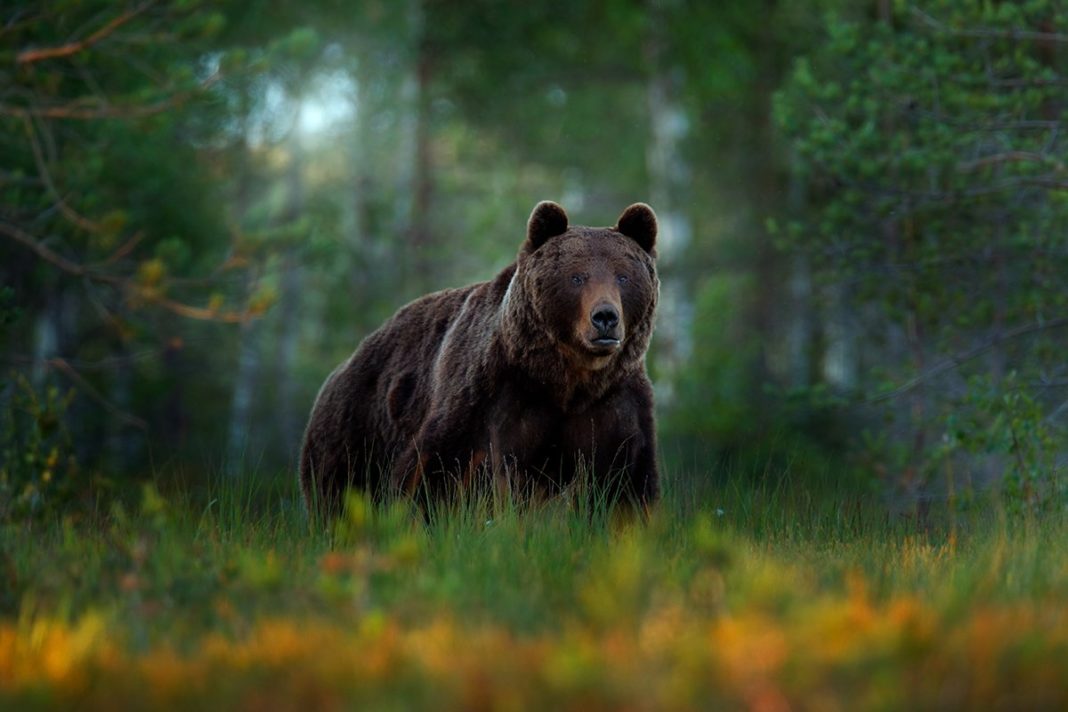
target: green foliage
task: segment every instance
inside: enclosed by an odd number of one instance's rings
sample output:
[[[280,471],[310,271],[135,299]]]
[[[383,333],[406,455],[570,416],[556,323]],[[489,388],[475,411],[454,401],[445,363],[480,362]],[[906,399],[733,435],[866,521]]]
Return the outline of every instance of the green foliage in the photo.
[[[688,363],[673,382],[667,406],[660,409],[664,448],[670,465],[684,465],[690,462],[713,462],[734,470],[751,471],[786,468],[793,486],[819,487],[829,470],[849,471],[849,476],[833,478],[833,485],[825,483],[829,491],[839,487],[842,493],[866,490],[867,473],[855,472],[838,456],[841,451],[843,398],[823,384],[787,390],[776,383],[758,365],[760,344],[745,322],[746,306],[738,303],[739,296],[755,292],[747,276],[730,275],[706,278],[701,284],[695,303],[693,337],[696,347]]]
[[[144,478],[151,457],[181,466],[261,458],[272,467],[292,466],[304,416],[325,374],[403,303],[427,291],[488,278],[514,257],[530,207],[543,197],[564,201],[576,223],[606,224],[631,200],[651,200],[663,219],[661,266],[666,308],[648,361],[660,392],[665,453],[792,465],[794,477],[816,476],[852,441],[869,443],[853,462],[911,496],[951,471],[977,485],[1008,477],[1028,481],[1064,465],[1055,443],[1064,436],[1063,382],[1065,241],[1063,59],[1041,35],[1065,30],[1055,4],[882,3],[877,10],[852,3],[549,2],[522,8],[495,2],[215,2],[172,0],[127,6],[96,0],[44,4],[17,0],[0,44],[0,281],[0,337],[5,357],[24,372],[62,356],[80,393],[68,413],[71,438],[82,467]],[[930,368],[937,376],[900,388]]]
[[[967,394],[954,413],[947,418],[946,435],[932,457],[931,468],[951,466],[952,458],[961,450],[976,454],[994,454],[1003,465],[1007,473],[1003,485],[1013,507],[1028,510],[1055,510],[1063,505],[1068,491],[1063,473],[1057,461],[1061,444],[1059,431],[1048,416],[1047,406],[1037,399],[1029,386],[1021,382],[1018,373],[1012,372],[1001,382],[992,384],[988,377],[976,376],[969,381]]]
[[[759,389],[754,387],[752,366],[755,344],[745,342],[745,331],[734,303],[737,295],[746,291],[747,285],[740,283],[746,278],[728,276],[706,279],[696,298],[693,340],[700,345],[691,362],[681,375],[677,387],[680,404],[668,414],[672,432],[688,432],[712,443],[723,443],[729,448],[757,435],[752,429],[758,425],[750,418],[753,408],[749,401]]]
[[[0,286],[0,328],[7,326],[19,319],[22,314],[22,312],[15,300],[15,290],[8,286]]]
[[[24,375],[13,373],[9,383],[0,394],[0,511],[0,520],[23,520],[53,515],[70,505],[72,497],[80,490],[79,469],[73,442],[66,426],[67,412],[74,396],[74,390],[63,392],[53,384],[37,390]]]
[[[937,1],[920,7],[900,2],[891,22],[829,20],[824,47],[799,60],[775,102],[775,119],[796,153],[795,172],[808,191],[808,210],[782,234],[783,245],[809,258],[820,282],[848,286],[835,297],[866,316],[855,338],[865,344],[858,360],[871,376],[855,386],[862,396],[880,396],[885,384],[920,379],[885,405],[898,441],[916,443],[894,467],[931,473],[941,466],[926,460],[936,449],[942,459],[950,442],[958,453],[985,454],[1009,469],[1011,483],[1059,478],[1057,456],[1065,429],[1055,392],[1042,384],[1063,371],[1064,328],[1057,317],[1068,307],[1068,292],[1054,274],[1068,273],[1065,236],[1068,214],[1058,183],[1068,152],[1058,135],[1066,115],[1062,89],[1065,62],[1039,39],[1024,39],[1018,32],[1063,30],[1065,20],[1052,3],[973,5]],[[958,461],[977,470],[984,458]],[[960,422],[983,422],[982,426],[960,429]],[[937,379],[924,373],[936,365]]]

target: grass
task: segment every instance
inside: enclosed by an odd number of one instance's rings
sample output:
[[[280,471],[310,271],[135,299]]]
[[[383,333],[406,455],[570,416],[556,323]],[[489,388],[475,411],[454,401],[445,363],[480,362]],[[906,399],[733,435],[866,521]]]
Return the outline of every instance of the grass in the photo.
[[[428,526],[401,507],[376,510],[354,497],[343,520],[329,533],[311,528],[289,491],[232,482],[204,496],[146,487],[132,506],[102,505],[94,516],[4,526],[0,543],[0,709],[302,708],[453,709],[563,708],[942,709],[1066,709],[1068,700],[1068,528],[1064,513],[1011,517],[996,501],[918,521],[888,516],[879,505],[830,486],[820,493],[780,480],[763,484],[733,480],[670,493],[652,521],[643,527],[555,504],[525,514],[509,510],[492,518],[476,503],[436,516]]]

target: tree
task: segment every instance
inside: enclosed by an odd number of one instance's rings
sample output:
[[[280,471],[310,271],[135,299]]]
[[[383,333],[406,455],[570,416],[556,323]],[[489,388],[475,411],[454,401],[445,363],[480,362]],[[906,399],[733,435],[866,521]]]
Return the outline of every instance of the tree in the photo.
[[[1065,425],[1062,384],[1067,371],[1060,355],[1068,343],[1068,288],[1058,275],[1068,274],[1066,242],[1068,145],[1062,139],[1065,116],[1065,19],[1051,2],[970,6],[946,1],[901,5],[880,21],[831,21],[826,45],[799,61],[777,100],[776,118],[798,155],[796,169],[807,190],[808,212],[782,238],[811,259],[825,298],[836,292],[846,305],[861,342],[849,366],[862,376],[849,396],[869,402],[868,414],[888,419],[877,429],[888,435],[878,453],[891,482],[914,494],[934,477],[961,467],[979,483],[1009,471],[1009,483],[1030,499],[1041,499],[1055,488]]]

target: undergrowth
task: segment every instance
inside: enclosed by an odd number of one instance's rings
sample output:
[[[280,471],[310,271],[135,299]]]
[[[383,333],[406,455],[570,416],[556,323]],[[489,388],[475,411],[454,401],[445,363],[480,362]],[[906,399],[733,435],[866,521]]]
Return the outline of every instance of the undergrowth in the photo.
[[[717,705],[760,708],[1063,708],[1068,698],[1068,529],[1063,512],[1033,516],[1012,515],[996,501],[974,501],[963,512],[944,507],[920,516],[897,516],[863,493],[816,492],[767,473],[758,477],[728,476],[699,486],[674,486],[647,522],[563,500],[523,509],[476,500],[423,517],[404,504],[374,507],[359,495],[350,495],[343,518],[327,529],[308,519],[290,491],[255,479],[220,480],[203,491],[181,491],[161,480],[126,501],[101,501],[91,512],[4,526],[0,554],[0,706],[16,708],[298,707],[501,708],[581,707],[700,708]]]

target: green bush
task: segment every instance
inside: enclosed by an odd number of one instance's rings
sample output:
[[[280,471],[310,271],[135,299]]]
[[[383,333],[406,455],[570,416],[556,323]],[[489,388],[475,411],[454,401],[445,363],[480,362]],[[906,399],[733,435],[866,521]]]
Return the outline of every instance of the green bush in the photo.
[[[5,404],[0,416],[0,519],[35,517],[58,510],[68,504],[74,493],[79,472],[72,439],[65,425],[66,415],[74,396],[74,390],[62,391],[53,384],[36,389],[23,374],[12,374],[5,396],[0,401]]]

